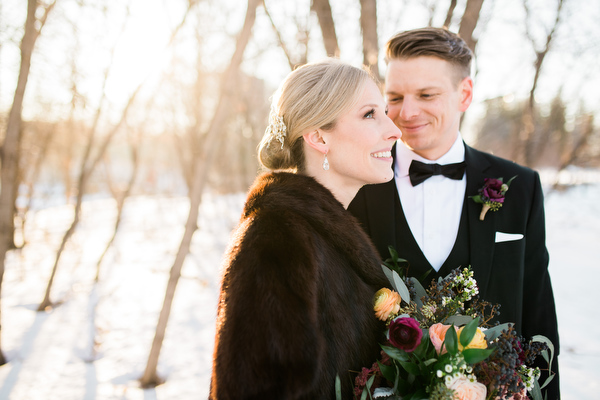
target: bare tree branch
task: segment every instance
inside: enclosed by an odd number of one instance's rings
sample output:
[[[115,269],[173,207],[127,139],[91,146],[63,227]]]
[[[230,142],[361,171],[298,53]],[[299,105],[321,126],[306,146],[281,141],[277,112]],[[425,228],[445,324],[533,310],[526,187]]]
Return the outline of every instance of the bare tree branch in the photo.
[[[38,311],[44,310],[48,307],[52,306],[50,295],[57,268],[62,254],[68,241],[77,228],[80,218],[83,197],[86,191],[89,178],[104,155],[113,138],[126,121],[129,111],[132,107],[138,95],[149,76],[149,73],[138,85],[131,95],[122,111],[121,117],[117,124],[113,127],[103,139],[99,146],[95,157],[90,160],[90,156],[93,145],[93,139],[101,113],[101,104],[99,105],[82,162],[78,183],[78,188],[73,220],[70,226],[65,233],[59,247],[48,283],[43,299],[38,307]],[[165,49],[172,45],[177,34],[186,21],[192,7],[196,4],[198,0],[190,0],[189,5],[179,25],[175,28]],[[110,73],[106,72],[103,87],[105,87],[107,78]],[[102,94],[102,100],[105,96],[105,90]],[[108,68],[112,65],[111,61]]]
[[[451,23],[454,11],[457,4],[457,0],[451,0],[450,4],[446,17],[445,21],[443,26],[449,28]]]
[[[379,49],[378,45],[377,22],[377,15],[376,0],[360,0],[361,10],[361,14],[360,21],[363,39],[363,64],[368,67],[374,77],[375,77],[380,81],[382,80],[379,72],[378,61]]]
[[[560,24],[564,0],[558,0],[555,19],[546,36],[545,42],[540,50],[537,48],[535,39],[531,32],[531,25],[532,13],[527,0],[523,0],[523,4],[526,14],[525,34],[532,44],[536,57],[534,64],[535,71],[531,89],[530,88],[528,106],[523,115],[522,131],[519,134],[521,145],[518,146],[523,152],[522,158],[524,163],[532,167],[540,153],[535,150],[535,140],[534,136],[535,124],[535,94],[544,61],[546,56],[550,50],[556,30]]]
[[[190,191],[190,211],[186,222],[184,234],[177,254],[171,270],[163,304],[159,317],[155,334],[144,373],[140,380],[142,387],[151,387],[160,384],[162,380],[158,377],[157,372],[158,361],[171,310],[173,299],[184,261],[188,254],[193,234],[196,230],[200,204],[202,199],[202,194],[207,181],[209,170],[214,161],[222,127],[230,109],[231,100],[234,95],[244,51],[249,41],[256,16],[256,10],[263,0],[248,0],[248,7],[244,24],[238,38],[237,45],[229,66],[222,76],[220,94],[216,109],[205,139],[201,159],[195,164],[193,185]]]
[[[328,56],[340,57],[340,52],[332,12],[329,0],[313,0],[312,8],[316,13],[318,18],[322,33],[325,49]]]
[[[282,37],[280,32],[271,16],[271,15],[266,5],[266,0],[263,4],[264,10],[271,23],[272,27],[276,34],[279,44],[283,51],[288,61],[291,70],[293,70],[295,66],[293,60],[292,62],[292,57]]]
[[[484,0],[467,0],[464,13],[461,22],[458,34],[467,44],[472,51],[475,52],[475,48],[478,41],[473,37],[473,33],[476,27]]]

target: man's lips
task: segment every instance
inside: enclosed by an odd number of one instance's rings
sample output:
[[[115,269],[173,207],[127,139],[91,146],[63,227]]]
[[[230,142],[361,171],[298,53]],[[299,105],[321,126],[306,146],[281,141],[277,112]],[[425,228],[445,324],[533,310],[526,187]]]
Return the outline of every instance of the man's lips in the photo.
[[[426,125],[427,127],[427,123],[421,123],[417,124],[411,124],[409,125],[401,124],[400,127],[401,130],[411,131],[415,131],[425,127]]]

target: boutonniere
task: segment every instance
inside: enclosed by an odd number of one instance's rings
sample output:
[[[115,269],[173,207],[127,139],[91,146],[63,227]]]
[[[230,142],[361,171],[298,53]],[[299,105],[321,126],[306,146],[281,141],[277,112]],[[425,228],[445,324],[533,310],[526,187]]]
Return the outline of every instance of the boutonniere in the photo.
[[[517,176],[513,176],[508,182],[504,183],[502,177],[497,179],[491,178],[485,178],[483,187],[479,189],[478,195],[468,197],[472,198],[477,203],[483,204],[479,219],[483,220],[488,210],[496,211],[501,208],[505,199],[505,195],[508,190],[511,183]]]

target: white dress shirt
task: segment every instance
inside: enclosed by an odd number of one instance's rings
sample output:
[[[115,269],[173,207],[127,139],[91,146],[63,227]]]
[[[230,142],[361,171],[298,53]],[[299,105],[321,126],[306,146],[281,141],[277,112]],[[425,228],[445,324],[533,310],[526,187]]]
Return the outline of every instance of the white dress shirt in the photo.
[[[441,165],[462,162],[465,157],[465,150],[462,138],[459,132],[455,142],[448,152],[436,160],[428,160],[412,152],[399,140],[396,145],[395,174],[395,180],[404,213],[411,231],[418,245],[429,262],[435,270],[439,270],[451,252],[457,237],[466,189],[466,172],[461,180],[455,180],[439,175],[434,175],[415,187],[411,184],[409,176],[409,168],[413,159],[426,163],[437,163]]]

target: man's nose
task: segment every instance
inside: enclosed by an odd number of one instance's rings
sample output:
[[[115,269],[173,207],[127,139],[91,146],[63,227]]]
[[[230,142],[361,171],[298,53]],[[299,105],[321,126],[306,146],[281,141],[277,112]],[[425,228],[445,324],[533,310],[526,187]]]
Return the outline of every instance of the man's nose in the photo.
[[[419,114],[419,110],[418,106],[414,100],[409,99],[405,98],[402,103],[402,104],[399,115],[402,120],[409,120],[415,117]]]

